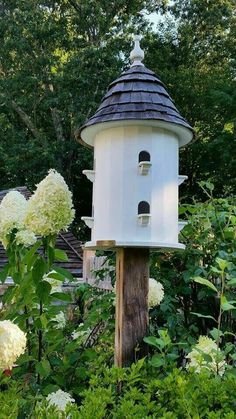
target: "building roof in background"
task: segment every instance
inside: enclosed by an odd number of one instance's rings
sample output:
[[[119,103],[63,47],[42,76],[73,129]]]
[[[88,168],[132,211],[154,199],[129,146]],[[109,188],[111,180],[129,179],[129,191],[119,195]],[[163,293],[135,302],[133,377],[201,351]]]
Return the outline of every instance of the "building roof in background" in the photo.
[[[66,262],[56,262],[55,265],[66,269],[76,278],[82,277],[83,263],[81,242],[75,238],[75,237],[70,231],[66,232],[61,231],[57,237],[56,244],[56,248],[63,250],[66,252],[69,260]],[[4,197],[8,192],[12,190],[16,190],[23,194],[27,200],[31,196],[31,192],[25,187],[17,187],[12,189],[4,190],[0,191],[0,203]],[[0,271],[7,262],[7,256],[5,250],[0,242]]]

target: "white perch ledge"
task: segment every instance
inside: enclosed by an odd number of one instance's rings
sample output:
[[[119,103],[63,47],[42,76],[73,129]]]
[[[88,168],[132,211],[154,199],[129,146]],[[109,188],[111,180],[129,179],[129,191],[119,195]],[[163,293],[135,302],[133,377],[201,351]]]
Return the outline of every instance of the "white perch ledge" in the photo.
[[[179,175],[178,178],[178,185],[181,185],[184,181],[188,179],[188,176],[184,175]]]
[[[149,172],[152,165],[153,164],[149,161],[141,161],[139,164],[139,173],[142,175],[147,175]]]
[[[140,214],[139,213],[138,218],[139,225],[143,226],[147,226],[150,222],[151,215],[149,214]]]
[[[180,231],[189,223],[187,221],[179,221],[178,224],[178,233],[182,232]]]
[[[83,170],[82,173],[92,182],[96,181],[95,180],[95,171],[93,170]]]
[[[84,216],[80,218],[82,219],[80,220],[84,221],[84,222],[89,228],[93,228],[94,224],[94,218],[92,217],[88,217]]]

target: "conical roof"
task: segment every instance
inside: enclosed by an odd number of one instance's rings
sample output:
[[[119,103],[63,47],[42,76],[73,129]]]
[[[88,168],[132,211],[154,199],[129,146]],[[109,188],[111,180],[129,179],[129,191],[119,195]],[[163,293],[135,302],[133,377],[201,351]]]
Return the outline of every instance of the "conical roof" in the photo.
[[[154,72],[148,69],[140,61],[136,61],[129,70],[122,73],[120,77],[115,80],[110,84],[107,92],[103,98],[101,103],[95,114],[77,131],[76,136],[89,144],[85,130],[90,127],[100,124],[105,124],[113,122],[126,121],[142,121],[151,122],[155,121],[154,125],[164,126],[178,132],[182,138],[182,144],[185,144],[191,140],[193,136],[193,130],[186,120],[180,114],[175,106],[173,101],[167,91],[165,86],[156,75]],[[183,129],[176,129],[178,127]]]

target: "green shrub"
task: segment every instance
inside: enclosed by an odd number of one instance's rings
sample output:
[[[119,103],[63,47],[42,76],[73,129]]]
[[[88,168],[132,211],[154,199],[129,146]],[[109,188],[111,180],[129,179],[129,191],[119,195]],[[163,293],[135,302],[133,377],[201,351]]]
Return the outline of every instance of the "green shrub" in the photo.
[[[11,388],[4,391],[5,390],[0,390],[0,419],[6,419],[8,418],[13,419],[17,419],[18,415],[19,407],[19,402],[20,396],[17,391],[17,387],[13,386]]]
[[[236,213],[235,198],[225,199],[213,199],[210,193],[207,201],[203,203],[195,203],[191,205],[185,205],[180,208],[180,214],[183,218],[188,219],[188,223],[181,232],[180,241],[186,244],[185,252],[164,253],[160,251],[151,254],[151,275],[164,285],[165,297],[160,306],[150,311],[150,335],[157,335],[160,328],[168,329],[172,341],[187,342],[187,353],[200,335],[206,335],[217,325],[212,317],[218,319],[220,308],[220,300],[214,291],[208,287],[196,282],[193,278],[200,277],[209,282],[220,290],[222,285],[219,261],[225,262],[226,266],[224,277],[225,282],[224,295],[228,301],[234,301],[236,283],[234,279],[236,275]],[[222,339],[222,343],[233,342],[234,338],[228,332],[236,334],[236,315],[235,307],[231,304],[231,310],[225,306],[221,317],[220,328],[225,335]]]
[[[223,379],[219,377],[214,377],[207,374],[199,374],[189,373],[176,369],[169,375],[162,380],[156,378],[150,375],[150,372],[138,362],[129,369],[120,370],[113,368],[104,370],[103,374],[93,377],[89,390],[84,391],[84,398],[79,409],[78,418],[119,419],[129,419],[133,418],[138,419],[143,419],[147,417],[168,419],[213,418],[224,418],[231,419],[235,418],[236,406],[235,396],[236,386],[236,381],[234,377],[227,377]]]

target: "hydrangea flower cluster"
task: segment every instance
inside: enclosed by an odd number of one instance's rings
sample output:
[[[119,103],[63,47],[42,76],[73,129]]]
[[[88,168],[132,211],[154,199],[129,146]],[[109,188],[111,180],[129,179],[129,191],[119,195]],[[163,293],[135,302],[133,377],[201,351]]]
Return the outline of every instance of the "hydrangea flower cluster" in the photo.
[[[26,336],[24,332],[22,332],[20,328],[9,320],[0,321],[0,370],[6,370],[11,369],[19,356],[23,354],[26,348]]]
[[[56,321],[56,325],[53,327],[56,329],[64,329],[66,325],[66,321],[65,314],[61,311],[53,318],[52,319],[55,323]]]
[[[17,245],[22,245],[25,247],[29,247],[33,245],[37,240],[37,239],[34,233],[30,231],[25,229],[26,230],[21,230],[17,232],[15,237],[15,241]]]
[[[81,343],[85,341],[89,336],[91,332],[91,328],[85,329],[83,331],[84,325],[82,322],[78,327],[78,329],[73,331],[71,335],[71,336],[73,340],[78,340],[79,338],[79,343]]]
[[[74,403],[75,401],[71,396],[69,393],[65,392],[60,389],[55,392],[49,394],[46,399],[49,403],[49,406],[55,406],[57,409],[61,411],[65,411],[66,407],[68,403]]]
[[[26,247],[32,246],[37,240],[36,235],[46,236],[56,234],[62,229],[66,230],[69,225],[74,219],[74,211],[72,201],[72,195],[62,176],[54,170],[51,169],[46,177],[38,186],[33,196],[27,201],[23,195],[17,191],[10,191],[3,199],[0,205],[0,239],[5,247],[7,247],[10,233],[16,229],[15,241],[17,245],[22,245]]]
[[[219,374],[220,376],[224,375],[226,363],[223,356],[222,352],[218,348],[216,342],[210,338],[206,336],[200,336],[198,342],[192,350],[187,356],[190,361],[187,366],[187,368],[194,368],[194,371],[198,373],[204,369],[206,369]],[[212,361],[208,361],[204,355],[209,355]]]
[[[148,305],[149,309],[150,309],[156,306],[160,305],[160,304],[164,297],[164,290],[162,284],[154,279],[155,278],[149,278],[149,286],[148,301]]]
[[[0,239],[5,247],[7,246],[8,242],[8,237],[14,229],[20,230],[24,229],[24,219],[27,205],[27,201],[21,193],[17,191],[10,191],[3,199],[0,205]]]
[[[46,177],[38,184],[35,192],[29,200],[25,221],[27,227],[36,234],[43,236],[43,237],[57,234],[61,230],[66,230],[74,218],[75,212],[73,208],[72,195],[68,188],[68,187],[62,176],[57,172],[55,170],[51,169]]]

